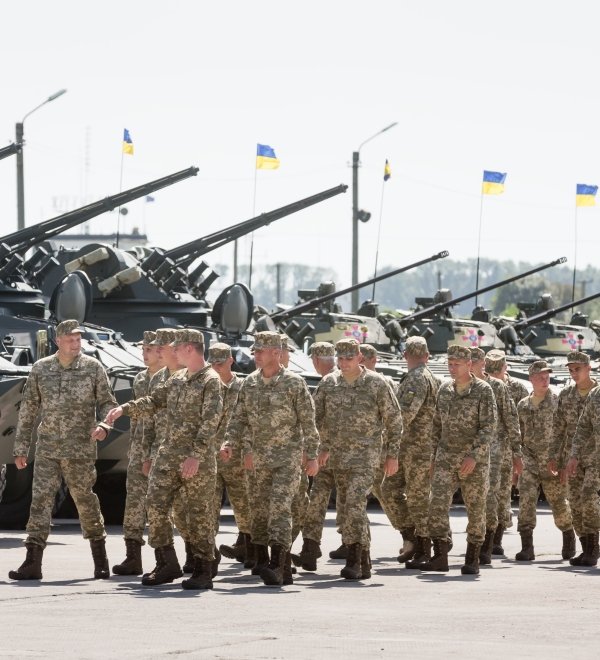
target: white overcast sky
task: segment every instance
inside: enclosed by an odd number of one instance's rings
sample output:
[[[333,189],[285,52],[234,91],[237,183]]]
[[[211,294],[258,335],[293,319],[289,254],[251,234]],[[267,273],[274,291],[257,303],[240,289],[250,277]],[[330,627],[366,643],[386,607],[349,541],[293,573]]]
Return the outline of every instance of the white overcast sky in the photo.
[[[361,151],[360,206],[373,212],[371,222],[360,225],[361,278],[372,274],[379,217],[382,208],[380,265],[400,266],[446,248],[457,260],[476,256],[483,169],[508,172],[505,195],[484,198],[481,256],[541,261],[573,255],[575,183],[600,184],[599,135],[600,4],[593,1],[369,0],[306,0],[302,2],[230,0],[226,2],[133,0],[85,2],[19,0],[2,6],[0,147],[14,139],[14,123],[59,88],[69,92],[25,120],[26,224],[54,217],[61,208],[119,192],[122,130],[129,128],[136,154],[124,160],[123,189],[195,165],[201,169],[197,177],[157,193],[155,204],[131,203],[127,227],[144,224],[152,243],[168,248],[253,216],[254,160],[257,141],[272,146],[282,162],[279,170],[257,172],[256,212],[264,212],[341,183],[351,184],[350,157],[362,142],[395,120],[399,125],[365,145]],[[339,288],[351,283],[351,189],[346,194],[279,222],[255,236],[255,262],[297,261],[336,269]],[[578,264],[595,263],[600,239],[600,207],[578,209]],[[16,229],[15,157],[0,161],[0,203],[2,235]],[[111,229],[116,223],[114,213],[92,223],[92,231]],[[231,247],[209,255],[209,263],[232,262]],[[384,159],[389,159],[393,175],[381,196]],[[242,241],[242,262],[250,244]]]

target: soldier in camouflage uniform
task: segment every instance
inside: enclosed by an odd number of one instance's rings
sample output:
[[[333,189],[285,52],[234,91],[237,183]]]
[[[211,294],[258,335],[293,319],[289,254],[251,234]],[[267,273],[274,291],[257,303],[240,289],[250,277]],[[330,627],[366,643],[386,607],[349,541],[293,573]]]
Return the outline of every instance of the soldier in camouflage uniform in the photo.
[[[521,431],[524,460],[524,468],[519,480],[519,504],[518,527],[522,543],[522,549],[516,556],[516,561],[530,561],[535,559],[533,540],[533,531],[536,525],[536,510],[541,485],[553,513],[555,525],[563,532],[563,541],[562,554],[564,559],[569,559],[575,555],[575,539],[571,514],[567,496],[567,485],[560,482],[558,475],[551,474],[548,470],[554,430],[554,419],[559,398],[549,388],[552,369],[545,360],[538,360],[531,364],[528,371],[533,390],[529,396],[521,400],[517,407]]]
[[[17,570],[9,572],[9,578],[17,580],[42,579],[42,557],[50,530],[52,511],[57,491],[63,477],[77,507],[84,538],[89,539],[94,563],[94,579],[109,579],[110,573],[105,547],[105,529],[98,499],[92,488],[96,480],[95,462],[97,453],[96,441],[105,439],[110,427],[97,423],[96,410],[102,416],[116,404],[105,370],[100,362],[81,353],[81,335],[82,331],[77,320],[65,320],[56,326],[57,353],[37,361],[33,366],[22,398],[13,453],[16,467],[22,469],[26,468],[35,422],[39,419],[34,467],[30,516],[27,524],[26,559]]]
[[[494,538],[500,519],[505,513],[506,490],[502,491],[502,487],[510,488],[510,480],[502,484],[501,474],[508,454],[512,473],[521,474],[523,465],[522,461],[520,429],[516,407],[505,384],[497,378],[491,378],[485,371],[485,353],[480,347],[471,348],[472,368],[472,374],[491,385],[493,392],[498,414],[498,421],[497,430],[490,448],[490,461],[489,484],[486,506],[486,536],[479,555],[480,564],[491,564]]]
[[[154,585],[171,582],[182,573],[173,545],[172,507],[177,492],[183,490],[188,517],[189,537],[195,561],[192,577],[182,582],[183,589],[211,589],[214,575],[214,501],[216,470],[216,450],[215,441],[222,410],[222,395],[219,377],[204,360],[204,335],[196,329],[177,330],[174,343],[177,359],[185,367],[176,372],[163,384],[155,388],[150,395],[127,403],[111,411],[107,418],[109,422],[124,414],[152,414],[165,407],[168,413],[166,434],[157,451],[150,474],[147,503],[150,545],[157,550],[157,564],[153,571],[142,578],[142,585]]]
[[[320,466],[318,474],[314,477],[309,499],[309,503],[302,529],[303,545],[299,555],[292,555],[293,562],[307,571],[316,571],[318,558],[322,556],[320,545],[328,506],[335,484],[333,471],[330,467]],[[310,348],[310,355],[316,372],[323,377],[335,370],[335,346],[328,342],[314,342]],[[347,558],[346,546],[342,545],[330,553],[330,558]],[[338,512],[340,507],[335,507]]]
[[[143,449],[142,445],[143,431],[143,418],[132,418],[130,426],[130,445],[128,455],[129,460],[126,479],[126,495],[123,524],[123,531],[126,548],[126,557],[124,561],[112,567],[113,573],[120,575],[140,575],[143,571],[142,564],[141,549],[144,544],[143,535],[146,524],[146,500],[148,480],[147,475],[143,471]],[[158,347],[153,343],[156,339],[156,333],[152,331],[145,331],[143,335],[142,349],[145,369],[136,374],[133,384],[134,398],[145,396],[148,392],[150,380],[160,367],[160,359]]]
[[[434,554],[431,560],[418,566],[422,570],[448,571],[449,529],[449,512],[455,490],[460,485],[468,516],[467,533],[467,550],[464,564],[461,569],[462,574],[479,574],[479,551],[485,537],[486,503],[489,478],[489,465],[490,447],[496,434],[497,414],[493,393],[489,384],[473,376],[470,350],[466,347],[452,344],[448,350],[448,369],[453,380],[444,382],[438,391],[434,421],[433,448],[433,471],[428,523],[429,535],[433,539]]]
[[[221,506],[225,489],[234,514],[235,519],[239,532],[237,542],[231,546],[221,545],[219,549],[224,556],[244,562],[246,558],[247,548],[251,541],[251,515],[248,491],[247,473],[243,466],[241,451],[237,450],[229,461],[225,462],[217,455],[217,475],[215,497],[215,536],[218,532]],[[217,444],[219,448],[224,441],[227,425],[232,414],[243,379],[233,373],[231,369],[233,362],[231,347],[224,343],[214,343],[209,348],[208,361],[220,377],[223,390],[223,411],[218,430]]]
[[[314,420],[314,406],[305,381],[299,376],[281,366],[281,338],[277,332],[260,332],[255,335],[254,354],[258,369],[245,379],[226,432],[226,440],[222,447],[222,458],[229,459],[236,448],[241,447],[245,468],[254,472],[253,483],[250,495],[252,507],[252,541],[257,547],[257,569],[264,583],[273,586],[292,583],[290,549],[292,541],[292,501],[298,491],[303,451],[306,453],[306,474],[313,477],[318,471],[316,456],[319,439]],[[271,548],[271,556],[268,565],[268,544]]]
[[[555,458],[549,468],[554,473],[560,470],[565,454],[569,457],[565,469],[569,482],[570,502],[575,530],[580,539],[583,551],[580,555],[571,559],[570,564],[577,566],[596,566],[600,555],[599,541],[600,521],[600,504],[598,494],[600,487],[599,439],[600,435],[600,389],[595,380],[590,378],[589,357],[580,351],[568,354],[567,363],[574,385],[564,388],[559,395],[559,405],[556,417],[554,454]],[[582,408],[581,414],[577,422],[577,411]],[[577,426],[573,432],[573,424]]]
[[[510,447],[506,445],[504,454],[500,464],[500,484],[498,494],[498,525],[494,534],[492,555],[504,555],[502,544],[503,535],[505,530],[513,525],[512,516],[512,488],[516,483],[517,476],[514,472],[513,453]],[[521,399],[528,396],[529,392],[525,384],[517,379],[510,377],[507,371],[505,352],[497,349],[487,352],[485,359],[485,368],[488,376],[499,380],[505,384],[515,408]]]
[[[370,542],[369,523],[366,510],[366,497],[373,487],[373,477],[380,460],[384,430],[386,435],[388,454],[384,468],[384,475],[391,478],[397,471],[402,428],[402,418],[398,402],[386,380],[379,375],[369,371],[363,366],[358,341],[344,338],[336,343],[338,369],[322,379],[314,395],[317,424],[321,434],[320,464],[329,465],[333,470],[338,495],[337,506],[342,508],[341,521],[342,541],[349,548],[346,565],[341,572],[342,577],[353,580],[369,578],[371,574],[369,551]]]

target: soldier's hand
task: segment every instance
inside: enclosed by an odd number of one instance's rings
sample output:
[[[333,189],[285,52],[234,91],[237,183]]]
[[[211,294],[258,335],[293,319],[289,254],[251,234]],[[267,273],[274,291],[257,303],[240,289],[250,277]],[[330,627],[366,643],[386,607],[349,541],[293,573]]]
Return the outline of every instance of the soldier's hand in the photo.
[[[518,476],[522,474],[523,468],[523,462],[522,457],[518,456],[514,456],[512,460],[513,468],[513,475],[517,475]]]
[[[152,460],[148,459],[150,460],[143,461],[142,466],[142,472],[144,476],[148,477],[149,474],[152,466]]]
[[[107,430],[100,426],[96,426],[94,430],[91,435],[91,438],[96,441],[101,441],[107,438],[108,432]]]
[[[386,477],[390,477],[398,472],[399,466],[398,459],[395,457],[387,457],[384,466],[384,473]]]
[[[232,449],[230,446],[222,445],[219,451],[220,458],[225,462],[229,461],[231,459],[232,455]]]
[[[319,467],[324,467],[326,466],[330,456],[329,452],[320,452],[318,456],[318,463]]]
[[[183,462],[181,468],[181,474],[184,479],[188,479],[193,477],[197,474],[199,466],[199,459],[192,457],[187,457]]]
[[[109,411],[106,416],[105,421],[107,424],[112,425],[114,421],[123,415],[123,410],[121,406],[116,407],[118,408],[114,408]]]
[[[463,460],[460,467],[459,472],[459,477],[465,477],[471,474],[475,468],[476,463],[475,459],[467,455]]]
[[[574,458],[570,458],[567,464],[565,469],[566,475],[569,478],[575,477],[577,472],[578,463],[578,459]]]
[[[555,459],[551,459],[548,463],[547,465],[547,469],[550,474],[555,477],[558,476],[558,467],[557,462]]]
[[[14,460],[15,464],[15,465],[19,470],[23,469],[28,466],[27,465],[27,457],[25,456],[16,456]]]
[[[319,470],[319,467],[317,459],[307,459],[306,461],[304,470],[307,476],[312,477],[316,476]]]
[[[254,470],[254,466],[253,455],[252,453],[249,453],[244,456],[243,462],[244,464],[244,469],[249,470]]]

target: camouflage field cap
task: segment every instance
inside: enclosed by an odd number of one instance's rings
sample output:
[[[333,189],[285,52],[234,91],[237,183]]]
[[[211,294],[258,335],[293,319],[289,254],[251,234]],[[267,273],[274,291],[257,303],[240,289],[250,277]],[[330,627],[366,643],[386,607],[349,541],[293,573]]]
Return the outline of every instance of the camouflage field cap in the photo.
[[[472,347],[470,348],[471,356],[471,360],[473,361],[477,361],[484,360],[485,356],[485,351],[482,349],[478,347]]]
[[[409,337],[406,342],[404,353],[416,358],[421,357],[427,356],[429,353],[428,346],[425,338],[416,336],[418,337]]]
[[[204,337],[202,332],[198,330],[192,329],[179,329],[175,331],[175,337],[171,344],[172,346],[176,346],[191,343],[204,345]]]
[[[335,345],[335,349],[337,357],[349,357],[349,358],[357,356],[360,352],[359,350],[360,344],[356,339],[350,338],[338,340]]]
[[[328,342],[316,342],[311,345],[310,350],[310,357],[335,357],[335,349],[334,345]]]
[[[486,354],[485,359],[485,367],[487,372],[494,373],[500,371],[503,366],[506,362],[505,352],[501,350],[497,349],[493,349]]]
[[[254,339],[254,343],[251,348],[254,350],[271,349],[282,349],[282,335],[273,331],[264,331],[255,334]]]
[[[549,365],[545,360],[537,360],[530,365],[528,371],[529,375],[539,374],[540,373],[551,373],[552,369]]]
[[[281,338],[282,350],[292,352],[296,352],[296,350],[290,343],[290,338],[285,334],[281,334]]]
[[[208,361],[211,363],[221,363],[226,361],[232,356],[231,347],[227,344],[220,342],[210,345],[208,352]]]
[[[156,330],[156,337],[152,344],[159,346],[165,346],[170,344],[175,341],[176,337],[176,330],[174,329],[161,328]]]
[[[577,364],[590,365],[590,359],[587,354],[580,351],[573,351],[567,354],[567,359],[566,364]]]
[[[82,328],[77,320],[66,320],[59,323],[56,328],[56,335],[57,337],[75,334],[81,334],[86,331]]]
[[[458,359],[465,360],[471,360],[471,352],[469,348],[465,346],[457,345],[452,345],[448,347],[448,358]]]
[[[147,346],[149,345],[153,345],[155,344],[156,336],[156,332],[152,331],[144,331],[143,335],[143,339],[142,343]]]
[[[360,352],[365,358],[370,359],[377,357],[378,353],[376,348],[370,344],[362,343],[359,347]]]

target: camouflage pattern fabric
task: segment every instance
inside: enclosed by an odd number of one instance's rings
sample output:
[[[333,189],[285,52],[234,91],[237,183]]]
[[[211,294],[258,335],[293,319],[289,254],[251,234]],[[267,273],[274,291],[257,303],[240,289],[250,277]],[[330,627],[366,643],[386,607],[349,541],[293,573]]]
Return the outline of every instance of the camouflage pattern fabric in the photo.
[[[563,532],[572,528],[572,518],[567,497],[567,486],[560,484],[558,476],[554,477],[548,472],[547,465],[551,457],[551,446],[553,442],[554,420],[559,398],[550,389],[536,408],[533,403],[532,394],[520,401],[517,407],[521,431],[523,451],[523,472],[519,478],[519,499],[518,532],[535,529],[536,521],[536,511],[539,487],[541,485],[551,508],[556,526]]]
[[[373,474],[373,481],[372,494],[377,498],[384,512],[388,518],[392,526],[398,531],[411,527],[411,519],[407,505],[406,486],[404,471],[399,470],[396,474],[391,477],[384,477],[384,465],[386,457],[382,457],[380,464]]]
[[[521,400],[529,395],[529,391],[525,384],[521,381],[517,379],[513,378],[506,374],[503,382],[507,386],[511,397],[516,406]]]
[[[67,367],[61,366],[57,354],[35,362],[28,378],[21,403],[13,453],[16,456],[27,456],[31,443],[34,424],[40,415],[37,431],[36,457],[67,459],[95,459],[97,455],[97,442],[90,437],[99,419],[103,419],[110,409],[117,405],[111,390],[106,373],[101,363],[95,359],[81,354]],[[99,417],[95,416],[98,407]]]
[[[374,470],[342,469],[334,469],[334,475],[338,496],[336,500],[336,508],[340,509],[342,516],[340,522],[340,529],[343,543],[348,546],[359,542],[364,549],[370,548],[370,539],[369,522],[366,507],[367,497],[373,487]]]
[[[462,392],[457,392],[453,381],[446,381],[441,385],[438,393],[434,418],[433,449],[434,466],[428,522],[429,534],[432,538],[446,539],[449,528],[449,511],[455,489],[460,486],[468,515],[467,542],[480,546],[485,536],[486,499],[489,481],[489,449],[494,440],[497,423],[497,412],[492,390],[489,384],[472,376],[470,385]],[[460,465],[466,456],[473,458],[476,462],[475,468],[471,474],[461,478],[459,474]]]
[[[292,504],[292,543],[297,537],[302,529],[305,522],[309,503],[309,496],[308,492],[309,484],[308,476],[301,470],[300,481],[298,490],[293,499]]]
[[[328,507],[332,492],[335,487],[334,471],[327,467],[322,467],[313,479],[312,487],[310,491],[310,496],[302,530],[303,539],[310,539],[315,541],[320,544],[322,537],[322,533]],[[340,511],[341,507],[338,501],[336,505],[336,511]]]

